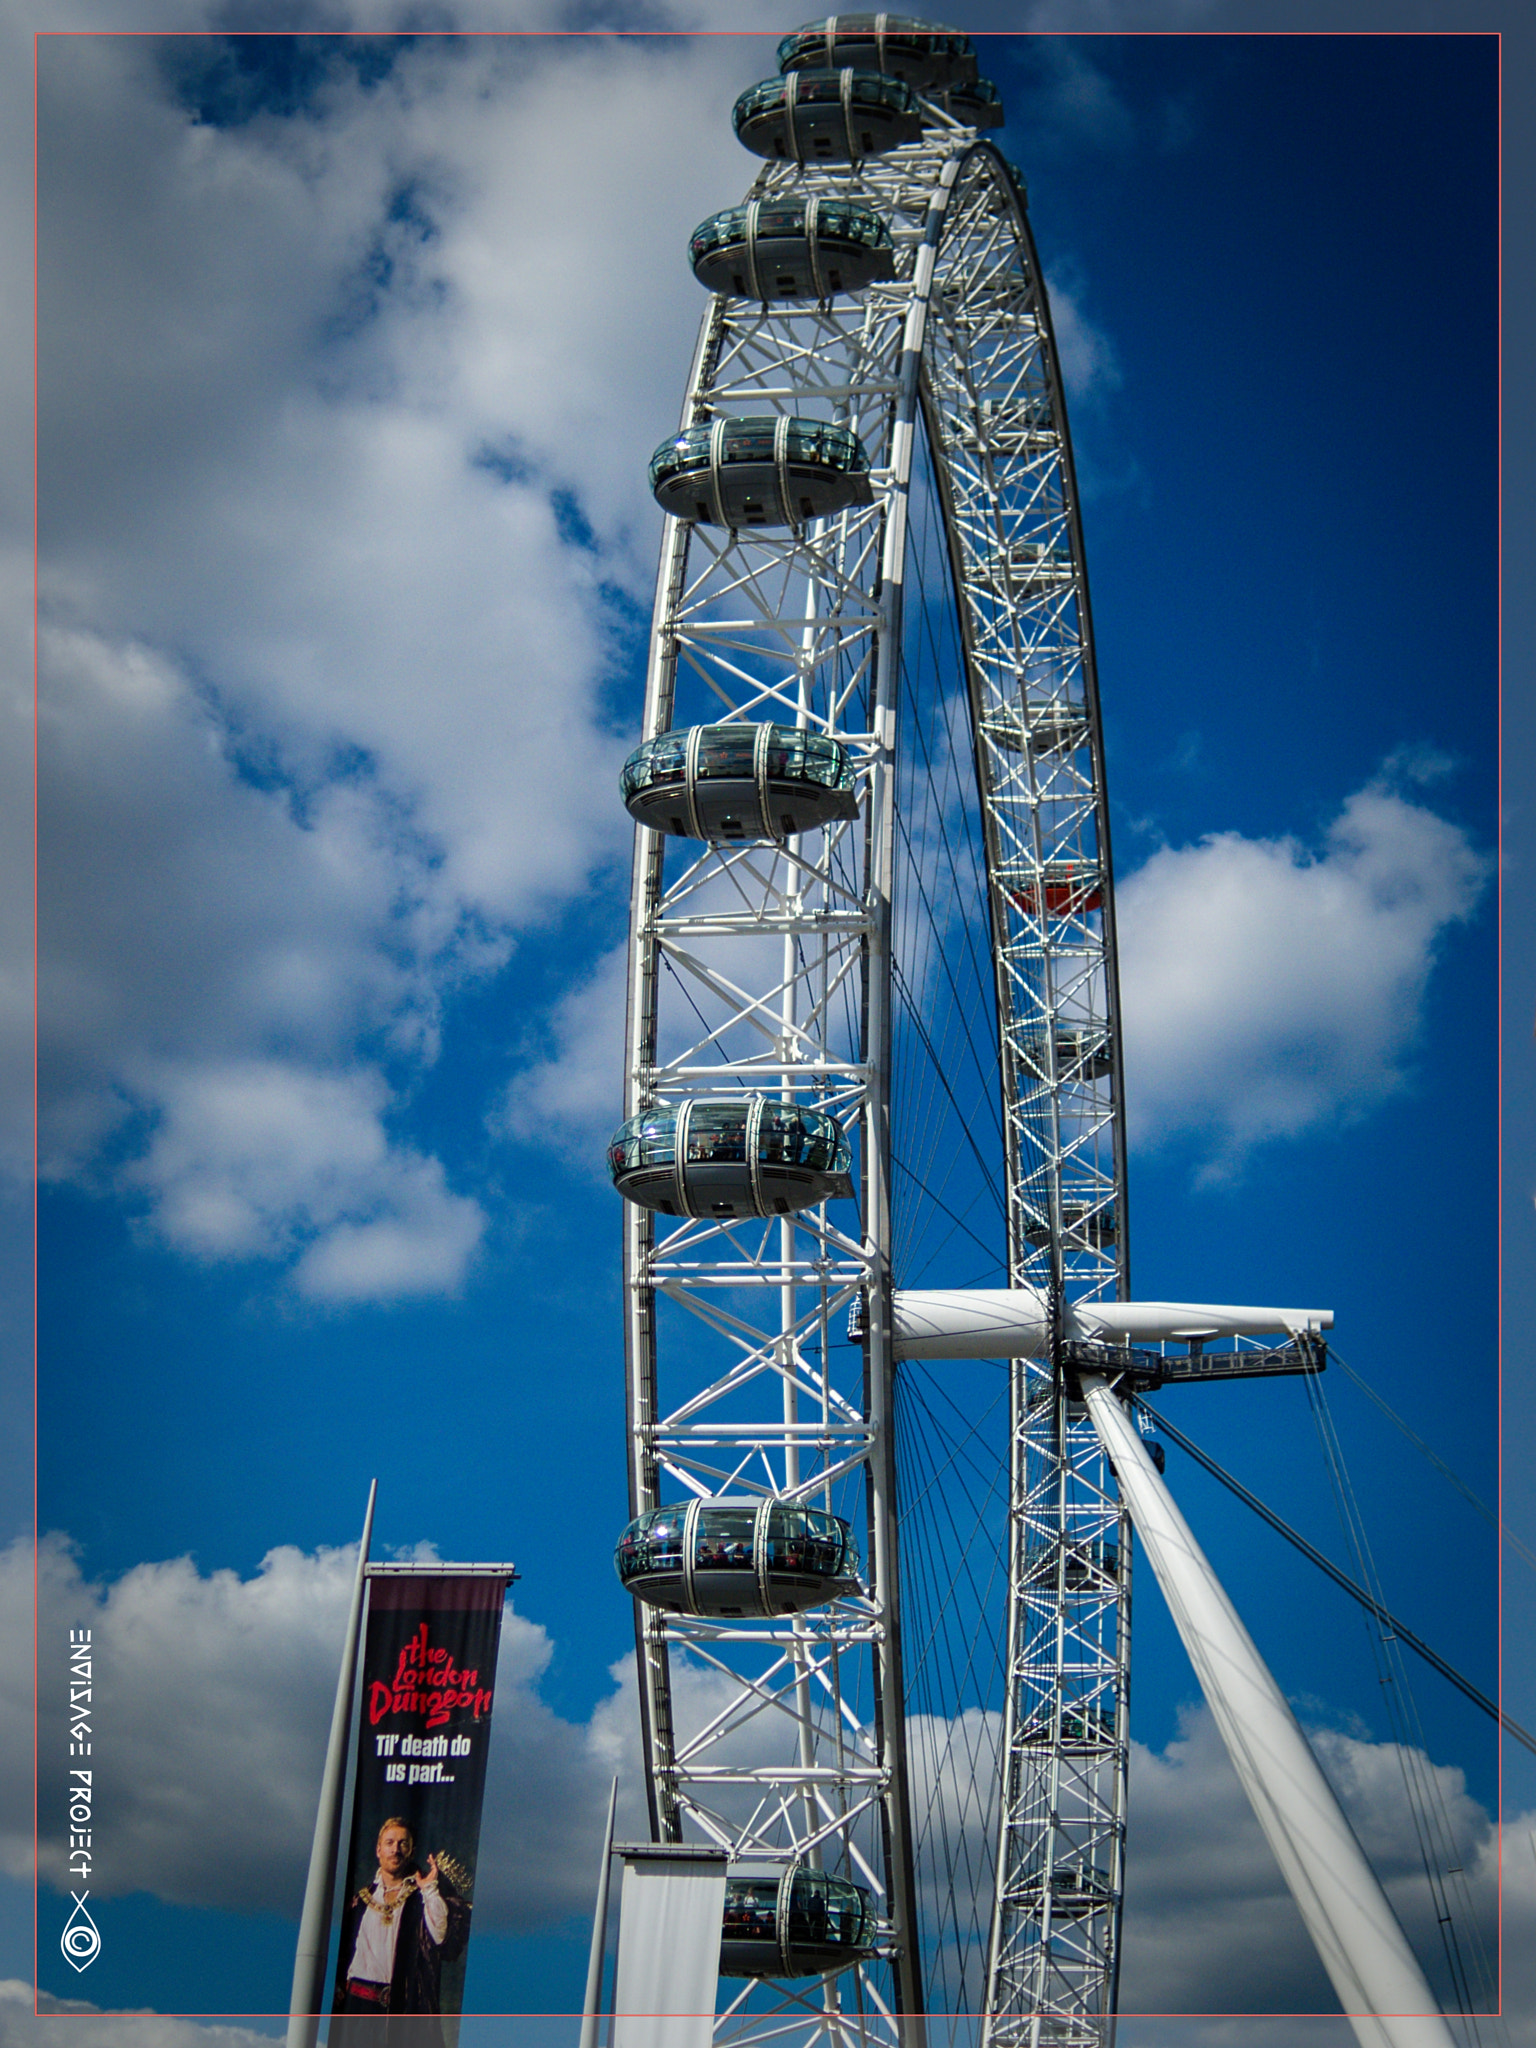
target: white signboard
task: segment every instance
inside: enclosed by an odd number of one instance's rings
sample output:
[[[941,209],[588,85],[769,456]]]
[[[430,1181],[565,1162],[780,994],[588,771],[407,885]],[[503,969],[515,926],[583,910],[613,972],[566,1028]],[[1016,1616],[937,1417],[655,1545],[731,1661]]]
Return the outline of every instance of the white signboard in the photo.
[[[723,1856],[691,1858],[673,1853],[649,1859],[641,1852],[626,1852],[621,1895],[613,2048],[711,2048],[718,1983],[726,1865]]]

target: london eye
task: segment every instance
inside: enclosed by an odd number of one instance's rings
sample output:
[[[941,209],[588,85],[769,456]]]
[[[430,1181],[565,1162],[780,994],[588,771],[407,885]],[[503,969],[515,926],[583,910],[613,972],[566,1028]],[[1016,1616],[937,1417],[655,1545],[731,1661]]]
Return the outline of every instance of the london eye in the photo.
[[[837,16],[784,37],[778,75],[742,92],[733,124],[762,166],[743,199],[702,219],[688,253],[707,300],[676,430],[656,447],[649,478],[664,518],[641,739],[623,771],[623,797],[635,821],[624,1114],[608,1158],[624,1207],[629,1514],[615,1562],[634,1600],[643,1747],[653,1837],[728,1850],[719,2039],[917,2040],[980,2021],[986,2041],[1100,2045],[1116,2008],[1125,1837],[1131,1524],[1099,1402],[1135,1383],[1134,1337],[1190,1345],[1268,1331],[1271,1370],[1312,1370],[1321,1322],[1130,1311],[1124,1122],[1108,804],[1084,544],[1058,354],[1021,174],[986,137],[1004,114],[966,36],[896,16]]]

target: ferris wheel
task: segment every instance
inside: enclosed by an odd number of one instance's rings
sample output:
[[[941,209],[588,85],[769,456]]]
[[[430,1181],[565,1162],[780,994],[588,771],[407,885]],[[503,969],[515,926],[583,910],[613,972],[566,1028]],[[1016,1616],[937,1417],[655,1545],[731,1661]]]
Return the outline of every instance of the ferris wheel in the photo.
[[[643,1748],[655,1840],[705,1842],[729,1852],[717,2039],[923,2042],[925,2031],[974,2038],[1100,2048],[1115,2008],[1125,1827],[1131,1526],[1120,1488],[1143,1452],[1100,1412],[1127,1338],[1234,1335],[1265,1312],[1131,1312],[1112,875],[1092,626],[1062,377],[1021,175],[984,137],[1004,116],[965,36],[894,16],[854,15],[799,29],[779,44],[780,75],[741,94],[735,133],[764,164],[743,201],[703,220],[689,254],[708,297],[676,433],[655,450],[649,480],[665,515],[640,744],[624,767],[623,797],[635,820],[623,1122],[609,1149],[623,1220],[630,1517],[615,1558],[635,1606]]]

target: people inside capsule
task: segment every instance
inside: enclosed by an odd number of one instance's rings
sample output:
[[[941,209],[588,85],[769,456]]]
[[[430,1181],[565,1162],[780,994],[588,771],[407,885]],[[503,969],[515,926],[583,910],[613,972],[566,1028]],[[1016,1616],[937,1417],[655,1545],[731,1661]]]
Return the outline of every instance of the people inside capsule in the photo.
[[[857,1589],[858,1555],[848,1522],[825,1510],[764,1497],[759,1500],[708,1501],[651,1510],[627,1526],[615,1548],[615,1566],[623,1586],[646,1604],[698,1615],[765,1616],[802,1612]]]
[[[655,449],[648,470],[651,492],[663,509],[679,518],[736,528],[792,525],[872,501],[869,459],[857,435],[845,425],[795,416],[769,415],[705,420],[682,430]]]
[[[843,1969],[873,1951],[876,1937],[875,1919],[867,1891],[847,1879],[803,1865],[796,1867],[788,1886],[779,1871],[728,1875],[722,1917],[721,1975],[743,1977],[807,1976]]]
[[[781,39],[776,53],[780,71],[855,65],[893,76],[920,90],[970,82],[976,78],[976,57],[970,37],[953,29],[903,16],[864,13],[836,16],[800,27]]]
[[[666,732],[634,749],[621,770],[620,785],[625,804],[637,822],[657,831],[718,842],[759,838],[781,840],[857,814],[855,774],[848,748],[827,735],[793,727],[735,722]]]
[[[1060,1851],[1049,1872],[1048,1887],[1058,1916],[1064,1908],[1086,1908],[1108,1895],[1109,1883],[1107,1871],[1086,1861],[1080,1848]],[[1026,1881],[1040,1882],[1046,1875],[1043,1856],[1022,1873]]]
[[[1069,1199],[1062,1203],[1061,1216],[1064,1236],[1097,1245],[1107,1245],[1115,1242],[1117,1226],[1113,1204],[1097,1206],[1089,1202]],[[1032,1244],[1043,1245],[1050,1241],[1051,1227],[1049,1216],[1030,1210],[1026,1215],[1024,1234]]]
[[[875,71],[845,68],[799,70],[764,81],[740,95],[733,110],[733,127],[744,147],[765,158],[792,161],[852,162],[920,138],[923,131],[922,104],[906,83]]]
[[[808,200],[777,198],[755,201],[715,213],[694,230],[688,253],[695,275],[708,289],[766,302],[776,298],[829,298],[894,276],[894,247],[888,226],[878,214],[862,203],[822,196]]]
[[[1062,1701],[1059,1720],[1060,1740],[1071,1746],[1097,1748],[1113,1740],[1115,1733],[1115,1713],[1113,1700],[1069,1700]],[[1041,1706],[1024,1725],[1021,1731],[1024,1740],[1033,1745],[1055,1740],[1056,1728],[1050,1709]]]
[[[608,1147],[608,1165],[614,1185],[626,1199],[671,1215],[764,1216],[787,1214],[820,1201],[850,1195],[851,1146],[835,1117],[807,1105],[754,1096],[745,1098],[697,1099],[655,1107],[623,1123]]]
[[[1118,1561],[1118,1547],[1114,1542],[1101,1539],[1069,1540],[1054,1538],[1029,1546],[1026,1556],[1026,1570],[1031,1577],[1055,1576],[1059,1567],[1066,1584],[1076,1586],[1095,1584],[1114,1576]]]

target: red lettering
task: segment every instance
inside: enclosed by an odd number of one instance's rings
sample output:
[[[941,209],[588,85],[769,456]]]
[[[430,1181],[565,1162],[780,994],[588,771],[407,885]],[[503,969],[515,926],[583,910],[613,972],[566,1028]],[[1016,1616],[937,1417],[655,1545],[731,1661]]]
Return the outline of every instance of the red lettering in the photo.
[[[420,1716],[426,1729],[437,1729],[448,1723],[455,1712],[469,1711],[477,1721],[491,1712],[492,1689],[479,1687],[479,1669],[457,1669],[449,1650],[430,1644],[428,1624],[422,1622],[408,1643],[401,1648],[392,1682],[374,1681],[369,1685],[368,1712],[370,1726],[392,1716]]]
[[[405,1682],[413,1667],[419,1667],[427,1656],[428,1624],[422,1623],[410,1640],[400,1651],[395,1678],[397,1687]]]

